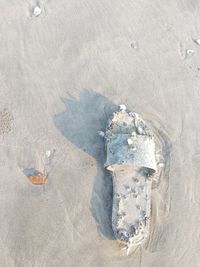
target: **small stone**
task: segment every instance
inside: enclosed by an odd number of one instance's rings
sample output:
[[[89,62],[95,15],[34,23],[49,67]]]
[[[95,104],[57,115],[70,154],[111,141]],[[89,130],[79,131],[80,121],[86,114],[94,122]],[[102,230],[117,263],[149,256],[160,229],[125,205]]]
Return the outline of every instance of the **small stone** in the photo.
[[[42,11],[40,7],[38,6],[36,6],[33,10],[32,16],[33,15],[35,17],[39,16],[40,15]]]
[[[127,249],[127,253],[126,253],[128,257],[130,251],[130,247],[128,245]]]
[[[119,108],[121,111],[125,111],[126,110],[126,106],[124,104],[120,104],[119,107]]]

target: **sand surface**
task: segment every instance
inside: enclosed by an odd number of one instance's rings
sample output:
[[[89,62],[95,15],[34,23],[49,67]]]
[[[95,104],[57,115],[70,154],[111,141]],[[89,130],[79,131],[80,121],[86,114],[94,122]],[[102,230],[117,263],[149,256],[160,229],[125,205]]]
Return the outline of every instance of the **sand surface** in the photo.
[[[115,0],[98,0],[57,1],[47,0],[40,2],[42,11],[38,17],[32,16],[32,11],[36,4],[33,0],[28,1],[0,0],[0,174],[0,266],[5,267],[161,267],[198,267],[200,256],[200,182],[198,170],[200,162],[200,61],[200,46],[192,40],[200,36],[200,2],[196,0],[177,0],[173,1],[145,0],[123,1]],[[154,183],[152,206],[152,222],[150,240],[127,258],[115,242],[111,228],[112,184],[111,176],[102,168],[105,161],[104,143],[96,132],[105,129],[108,118],[121,102],[126,104],[129,109],[138,112],[157,132],[157,137],[164,150],[165,162],[161,179]],[[43,186],[32,185],[26,175],[33,169],[47,173],[47,183]]]

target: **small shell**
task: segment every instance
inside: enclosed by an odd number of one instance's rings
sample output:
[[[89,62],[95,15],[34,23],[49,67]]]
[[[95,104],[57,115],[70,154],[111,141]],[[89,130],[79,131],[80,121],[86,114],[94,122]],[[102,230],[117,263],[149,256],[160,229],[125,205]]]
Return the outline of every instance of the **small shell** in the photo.
[[[121,196],[121,194],[117,193],[115,194],[116,198],[120,198]]]
[[[135,113],[133,112],[129,112],[128,114],[130,115],[128,116],[135,117]]]
[[[38,6],[36,6],[33,10],[32,16],[36,17],[40,15],[42,11],[42,9]]]
[[[162,168],[163,166],[164,168],[164,164],[165,163],[162,162],[158,163],[158,166]]]
[[[120,104],[119,107],[119,108],[121,111],[125,111],[126,110],[126,106],[124,104]]]
[[[135,131],[134,130],[131,134],[132,137],[135,138],[136,138],[137,135]]]
[[[135,113],[134,111],[135,124],[137,125],[139,121],[139,117],[138,113]]]
[[[106,134],[102,131],[98,131],[98,135],[102,137],[106,136],[104,135]]]
[[[132,151],[136,151],[137,150],[135,146],[133,146],[131,147]]]
[[[126,245],[122,247],[121,246],[121,250],[127,250],[128,248],[128,246]]]
[[[128,145],[132,145],[133,143],[133,142],[129,137],[127,140]]]
[[[141,209],[140,215],[141,213],[141,217],[145,217],[146,215],[146,211],[142,210]],[[140,220],[140,224],[143,224],[142,220],[141,222]]]
[[[135,235],[138,235],[139,232],[138,229],[135,229]]]
[[[137,127],[137,131],[139,134],[143,134],[143,128],[140,126]]]
[[[127,192],[131,192],[131,187],[127,185],[125,185],[125,188]]]
[[[140,188],[142,192],[143,192],[145,188],[144,185],[141,185]]]
[[[117,215],[120,216],[124,217],[126,214],[125,212],[122,212]]]
[[[126,200],[127,198],[127,196],[126,195],[122,195],[122,198]]]
[[[51,153],[51,151],[49,150],[46,151],[46,156],[49,157],[50,157]]]
[[[186,52],[185,50],[186,57],[189,57],[193,55],[194,54],[194,50],[190,49],[186,49]]]

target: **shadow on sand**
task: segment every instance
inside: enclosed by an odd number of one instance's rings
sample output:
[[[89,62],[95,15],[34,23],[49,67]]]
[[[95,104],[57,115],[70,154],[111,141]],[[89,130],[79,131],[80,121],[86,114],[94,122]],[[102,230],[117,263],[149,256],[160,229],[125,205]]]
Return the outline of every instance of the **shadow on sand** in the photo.
[[[55,115],[54,118],[54,123],[61,133],[72,143],[96,159],[97,165],[97,174],[95,178],[95,182],[93,188],[91,200],[91,207],[90,208],[93,216],[97,222],[98,228],[103,235],[110,239],[114,239],[111,224],[112,202],[112,179],[108,172],[104,170],[103,166],[105,159],[104,143],[102,138],[98,135],[98,131],[105,130],[108,119],[113,112],[117,109],[117,106],[104,96],[92,90],[83,90],[80,95],[78,100],[71,96],[68,98],[61,98],[61,101],[66,105],[66,111]]]

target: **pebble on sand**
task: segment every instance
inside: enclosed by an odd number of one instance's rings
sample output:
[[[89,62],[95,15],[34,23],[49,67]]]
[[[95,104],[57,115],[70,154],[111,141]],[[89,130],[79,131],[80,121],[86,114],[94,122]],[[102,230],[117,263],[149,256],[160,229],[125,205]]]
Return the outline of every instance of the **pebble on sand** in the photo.
[[[36,17],[40,15],[42,11],[42,10],[39,6],[35,6],[37,7],[34,7],[32,14],[32,16]]]

